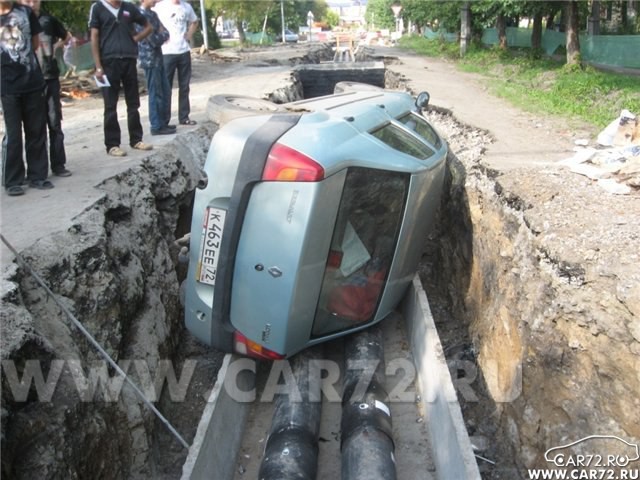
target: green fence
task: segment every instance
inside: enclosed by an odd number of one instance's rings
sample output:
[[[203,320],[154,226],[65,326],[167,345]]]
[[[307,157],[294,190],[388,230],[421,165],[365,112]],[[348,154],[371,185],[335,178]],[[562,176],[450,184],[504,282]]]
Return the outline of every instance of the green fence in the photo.
[[[453,42],[457,41],[458,35],[457,33],[450,33],[443,30],[434,31],[426,27],[425,30],[424,35],[426,38],[431,40],[436,39],[441,39],[447,42]]]
[[[630,68],[640,68],[640,35],[590,35],[580,34],[579,39],[582,59],[588,62]],[[531,48],[531,29],[524,28],[508,27],[506,30],[508,46]],[[542,47],[547,54],[551,55],[561,46],[566,46],[566,33],[544,29],[542,37]],[[482,42],[487,45],[493,45],[499,43],[496,28],[484,29]]]
[[[597,35],[597,36],[581,34],[579,37],[582,60],[593,63],[629,68],[640,68],[640,35]],[[508,46],[530,48],[532,30],[527,28],[507,27],[506,32]],[[559,47],[566,45],[566,33],[550,30],[543,30],[542,41],[542,47],[548,56],[555,53]],[[494,45],[498,43],[498,34],[494,27],[483,30],[482,43],[486,45]],[[441,38],[451,42],[456,40],[457,35],[446,32],[436,32],[426,29],[424,36],[429,39]]]

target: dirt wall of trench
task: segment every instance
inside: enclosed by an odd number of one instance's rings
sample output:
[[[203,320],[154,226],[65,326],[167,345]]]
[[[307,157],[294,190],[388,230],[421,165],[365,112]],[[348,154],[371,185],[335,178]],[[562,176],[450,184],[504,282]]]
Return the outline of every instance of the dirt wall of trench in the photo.
[[[171,359],[182,330],[177,272],[175,237],[182,235],[180,213],[189,209],[192,193],[201,177],[201,169],[215,126],[210,124],[178,137],[170,145],[147,158],[140,165],[108,179],[97,187],[105,193],[98,202],[74,219],[74,225],[69,230],[41,239],[23,252],[25,259],[53,291],[56,297],[76,316],[116,362],[128,360],[141,362],[149,368],[150,376],[155,379],[160,359]],[[2,400],[2,477],[10,478],[154,478],[151,443],[155,428],[163,428],[128,386],[122,389],[122,394],[112,399],[100,386],[95,391],[79,389],[72,371],[75,360],[87,377],[91,368],[105,363],[96,351],[64,315],[60,309],[24,270],[13,265],[3,280],[1,305],[3,378]],[[64,360],[53,392],[38,392],[33,388],[19,400],[8,376],[12,368],[20,377],[27,369],[25,361],[37,362],[46,381]],[[129,372],[138,382],[137,369],[131,368]],[[107,370],[109,378],[118,378],[112,370]]]
[[[592,435],[615,435],[637,444],[640,439],[640,296],[640,276],[637,269],[640,196],[610,196],[589,180],[556,167],[498,172],[483,167],[482,152],[491,139],[486,133],[457,124],[448,114],[432,113],[432,121],[449,139],[451,147],[448,194],[443,204],[440,234],[431,238],[428,257],[420,271],[427,290],[436,300],[436,317],[447,355],[459,382],[458,393],[470,434],[488,440],[480,453],[496,462],[496,466],[479,460],[485,478],[527,478],[525,468],[547,468],[544,451]]]

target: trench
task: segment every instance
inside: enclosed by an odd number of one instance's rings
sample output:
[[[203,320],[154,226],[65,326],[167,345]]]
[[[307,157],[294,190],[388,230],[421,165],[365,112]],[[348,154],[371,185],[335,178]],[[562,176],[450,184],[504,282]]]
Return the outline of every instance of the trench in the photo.
[[[36,242],[22,253],[57,294],[117,362],[130,361],[129,374],[148,392],[171,423],[190,443],[223,355],[199,344],[183,329],[178,287],[186,272],[178,257],[179,247],[174,242],[189,230],[193,192],[201,176],[200,168],[216,126],[210,123],[179,137],[164,150],[154,153],[138,166],[102,182],[103,199],[76,218],[72,228]],[[425,254],[418,270],[429,298],[457,389],[467,427],[481,454],[497,463],[478,462],[484,478],[521,478],[522,468],[538,459],[542,447],[534,431],[544,425],[540,417],[545,397],[521,390],[523,374],[521,361],[528,327],[519,318],[540,315],[541,299],[553,296],[540,281],[527,285],[535,275],[560,277],[573,274],[565,268],[541,273],[540,254],[534,245],[516,197],[505,195],[492,173],[479,162],[491,138],[488,133],[459,124],[450,114],[431,107],[428,118],[450,143],[448,186],[440,211],[438,227],[425,241]],[[6,334],[3,340],[2,415],[2,475],[11,478],[178,478],[187,453],[125,385],[121,395],[111,395],[115,377],[88,344],[67,322],[60,310],[21,269],[14,268],[3,281],[2,320]],[[404,89],[404,78],[372,61],[370,67],[350,69],[302,64],[293,70],[291,83],[272,95],[273,101],[332,93],[335,81],[356,81]],[[38,362],[45,380],[57,372],[59,358],[65,361],[54,390],[26,388],[17,399],[6,367],[23,376]],[[77,387],[92,373],[104,380],[96,389]],[[162,372],[176,377],[174,384],[152,385]],[[542,375],[544,364],[529,369],[529,379]],[[60,245],[72,246],[61,252]]]

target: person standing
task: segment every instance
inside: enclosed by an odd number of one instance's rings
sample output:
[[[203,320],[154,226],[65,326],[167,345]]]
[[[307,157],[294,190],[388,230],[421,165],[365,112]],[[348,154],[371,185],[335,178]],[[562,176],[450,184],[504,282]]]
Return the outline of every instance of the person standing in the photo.
[[[144,71],[147,83],[149,115],[152,135],[166,135],[176,133],[176,127],[167,123],[170,117],[170,109],[169,105],[171,92],[169,82],[164,69],[163,61],[162,46],[169,38],[169,33],[160,21],[157,15],[152,9],[158,0],[141,0],[140,10],[152,26],[153,33],[139,43],[139,62]]]
[[[62,109],[60,95],[61,90],[59,78],[60,74],[59,66],[55,57],[55,50],[63,45],[71,38],[71,33],[67,31],[60,21],[48,13],[41,11],[41,0],[23,0],[22,3],[32,8],[43,30],[39,35],[39,46],[36,51],[36,55],[39,61],[45,80],[45,95],[47,110],[47,122],[49,137],[49,158],[52,174],[61,178],[71,176],[71,172],[65,167],[66,161],[66,155],[64,143],[64,136],[61,125],[62,117]]]
[[[45,82],[35,54],[38,44],[38,35],[42,30],[36,16],[29,7],[10,1],[0,1],[0,94],[5,124],[5,136],[3,140],[3,184],[9,196],[24,195],[25,166],[23,160],[23,148],[22,129],[25,136],[24,146],[27,164],[26,177],[29,186],[39,189],[50,189],[55,186],[47,179],[48,169],[48,161],[46,149],[46,117],[44,95]]]
[[[120,148],[121,132],[117,116],[117,105],[121,84],[123,88],[127,110],[127,122],[130,146],[138,150],[151,150],[153,146],[142,142],[143,132],[139,111],[140,103],[137,78],[137,69],[138,43],[152,32],[152,27],[135,5],[121,0],[99,0],[91,5],[89,20],[92,53],[96,68],[96,79],[101,82],[109,82],[102,89],[104,104],[104,139],[107,152],[110,156],[122,157],[128,154]],[[143,29],[136,34],[134,24],[142,25]]]
[[[162,24],[169,30],[170,38],[162,47],[164,66],[170,86],[171,88],[176,70],[178,74],[178,120],[181,125],[194,125],[198,123],[189,118],[190,112],[190,103],[189,98],[191,74],[191,50],[190,43],[198,25],[198,19],[191,5],[183,0],[161,0],[154,8]],[[170,95],[168,115],[166,123],[170,122],[171,102]]]

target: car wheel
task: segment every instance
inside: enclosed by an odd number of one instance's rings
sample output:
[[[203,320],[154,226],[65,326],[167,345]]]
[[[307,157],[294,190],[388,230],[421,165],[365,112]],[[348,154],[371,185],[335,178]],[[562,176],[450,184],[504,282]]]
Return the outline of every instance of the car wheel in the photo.
[[[217,124],[222,125],[236,118],[247,116],[262,114],[266,114],[281,113],[286,111],[280,106],[267,100],[252,97],[228,94],[213,95],[209,99],[207,107],[208,118]]]
[[[359,91],[377,91],[384,90],[384,88],[377,86],[365,83],[346,81],[342,81],[335,84],[334,93],[341,93]]]

